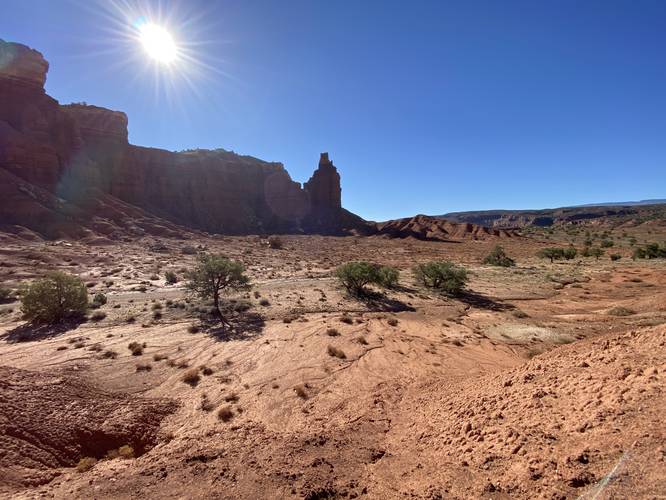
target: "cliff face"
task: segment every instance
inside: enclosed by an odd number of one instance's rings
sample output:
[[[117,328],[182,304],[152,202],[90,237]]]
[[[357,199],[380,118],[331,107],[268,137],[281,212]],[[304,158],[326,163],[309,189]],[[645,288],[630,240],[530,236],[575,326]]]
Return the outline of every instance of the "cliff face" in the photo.
[[[319,167],[304,188],[292,180],[281,163],[272,163],[222,150],[200,150],[176,152],[136,146],[128,144],[127,117],[124,113],[82,104],[61,105],[44,92],[48,64],[40,53],[22,45],[0,41],[0,168],[22,180],[35,185],[70,203],[83,206],[101,194],[110,195],[157,216],[185,226],[217,233],[238,234],[269,232],[308,232],[330,234],[340,234],[350,219],[341,209],[340,175],[324,153]],[[20,220],[21,216],[15,215],[4,220]],[[4,213],[8,214],[12,207],[4,207]]]

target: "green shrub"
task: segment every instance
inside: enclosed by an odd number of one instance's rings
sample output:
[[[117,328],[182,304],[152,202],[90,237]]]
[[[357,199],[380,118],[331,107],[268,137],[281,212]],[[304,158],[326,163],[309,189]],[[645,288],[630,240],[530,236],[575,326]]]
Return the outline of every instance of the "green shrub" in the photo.
[[[229,259],[222,255],[201,254],[194,270],[190,271],[187,275],[189,281],[187,287],[203,299],[213,299],[215,311],[222,322],[228,325],[229,323],[223,315],[220,306],[220,294],[236,290],[248,289],[249,285],[249,278],[244,274],[245,269],[242,263]]]
[[[545,258],[550,259],[551,264],[555,260],[559,260],[564,258],[564,249],[555,247],[544,248],[539,250],[536,255],[541,258]]]
[[[366,286],[373,283],[378,283],[379,277],[378,267],[376,264],[360,261],[358,262],[349,262],[338,267],[335,272],[336,276],[349,293],[356,295],[362,295],[367,292]]]
[[[270,248],[275,249],[282,249],[284,245],[283,240],[278,236],[270,236],[268,239],[268,244]]]
[[[577,250],[574,246],[570,246],[564,249],[563,250],[563,257],[567,260],[571,260],[575,258],[577,254]]]
[[[107,303],[107,299],[106,295],[100,292],[99,292],[95,294],[95,295],[92,302],[91,307],[96,308],[98,308]]]
[[[609,248],[614,246],[614,242],[610,240],[606,239],[600,243],[600,246],[603,248]]]
[[[165,279],[166,283],[171,285],[176,283],[178,282],[178,278],[175,272],[169,270],[165,272]]]
[[[399,278],[399,271],[395,268],[388,266],[380,266],[377,271],[377,284],[386,288],[394,288],[398,284]]]
[[[88,307],[88,296],[86,287],[80,278],[60,271],[54,271],[46,274],[44,278],[34,281],[22,294],[21,300],[23,314],[28,320],[40,323],[53,323],[70,318],[83,317]]]
[[[434,261],[423,264],[420,264],[415,267],[413,272],[417,280],[427,287],[438,289],[452,295],[460,293],[465,286],[468,280],[466,269],[456,265],[448,261]]]
[[[11,302],[13,299],[13,294],[12,290],[3,286],[0,286],[0,303]]]
[[[511,267],[515,265],[515,261],[511,258],[507,256],[504,250],[500,245],[496,245],[490,253],[490,254],[485,257],[483,261],[484,264],[503,267]]]
[[[604,250],[598,247],[595,247],[590,250],[590,256],[595,257],[596,261],[597,260],[606,252]]]
[[[635,249],[632,257],[635,259],[645,259],[666,258],[666,247],[661,247],[656,243],[651,243],[644,246]]]

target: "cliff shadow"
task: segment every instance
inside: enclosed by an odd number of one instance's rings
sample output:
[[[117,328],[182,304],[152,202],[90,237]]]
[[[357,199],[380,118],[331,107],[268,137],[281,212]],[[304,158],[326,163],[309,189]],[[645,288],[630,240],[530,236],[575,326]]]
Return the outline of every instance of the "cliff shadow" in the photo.
[[[86,321],[84,317],[79,319],[53,324],[47,324],[25,323],[10,330],[0,336],[0,339],[7,341],[9,343],[14,343],[38,341],[58,336],[76,328]]]
[[[265,320],[260,314],[249,311],[226,317],[230,325],[226,325],[217,318],[209,316],[200,318],[202,331],[216,340],[224,342],[234,340],[250,340],[257,337],[262,333],[265,326]]]

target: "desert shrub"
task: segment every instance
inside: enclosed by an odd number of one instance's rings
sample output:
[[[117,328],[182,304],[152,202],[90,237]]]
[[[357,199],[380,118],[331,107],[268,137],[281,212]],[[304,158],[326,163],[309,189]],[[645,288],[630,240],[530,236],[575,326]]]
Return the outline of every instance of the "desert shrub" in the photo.
[[[387,322],[389,325],[394,327],[398,325],[398,320],[395,318],[389,318],[387,321]]]
[[[190,245],[184,245],[181,249],[181,253],[185,255],[193,255],[197,253],[197,249],[194,246]]]
[[[428,287],[443,291],[448,294],[454,295],[460,293],[466,285],[468,278],[466,269],[449,261],[433,261],[426,263],[417,265],[413,271],[417,281]]]
[[[603,248],[609,248],[614,246],[614,242],[608,239],[605,239],[601,241],[600,246]]]
[[[645,259],[666,258],[666,247],[661,247],[656,243],[651,243],[644,246],[635,249],[632,257],[635,259]]]
[[[615,261],[620,260],[622,256],[620,254],[614,253],[615,254],[610,254],[609,258],[610,256],[611,261]]]
[[[609,315],[618,316],[627,316],[635,314],[635,311],[629,308],[628,308],[620,306],[610,309],[608,312]]]
[[[577,254],[577,250],[574,246],[570,246],[568,247],[563,249],[562,256],[563,254],[564,259],[569,260],[571,260],[575,258]]]
[[[550,247],[544,248],[539,250],[536,255],[541,258],[545,258],[550,259],[551,264],[555,260],[560,260],[564,258],[564,249],[556,247]]]
[[[136,365],[136,372],[149,371],[153,370],[151,364],[147,363],[140,363]]]
[[[128,348],[131,352],[133,356],[138,356],[143,354],[143,345],[137,342],[131,342],[128,346]]]
[[[386,288],[394,288],[398,284],[399,276],[399,271],[395,268],[388,266],[380,266],[377,270],[377,284]]]
[[[339,358],[340,359],[344,359],[346,358],[346,354],[342,350],[331,345],[327,345],[327,351],[330,356]]]
[[[353,318],[350,316],[346,314],[343,314],[343,315],[340,319],[341,322],[347,324],[353,324]]]
[[[23,315],[29,320],[41,323],[54,323],[68,318],[83,317],[88,307],[88,297],[85,285],[80,278],[60,271],[48,272],[45,277],[32,283],[22,294],[21,298]]]
[[[606,252],[604,250],[598,247],[593,247],[595,248],[590,249],[590,256],[595,257],[596,261],[597,260]]]
[[[76,466],[77,471],[82,473],[87,471],[91,469],[96,465],[97,461],[98,460],[92,457],[85,457],[80,459]]]
[[[281,249],[284,247],[284,243],[282,239],[278,236],[270,236],[268,239],[268,244],[270,248],[275,249]]]
[[[100,321],[106,318],[107,314],[105,312],[101,311],[96,311],[90,316],[90,320],[96,322]]]
[[[338,330],[334,328],[328,328],[326,331],[326,335],[331,336],[339,336],[340,334]]]
[[[224,422],[226,422],[232,419],[233,417],[233,412],[230,406],[225,406],[221,408],[220,408],[218,412],[218,419]]]
[[[262,298],[259,302],[260,305],[266,307],[270,306],[270,302],[268,299],[264,298]]]
[[[13,294],[12,290],[3,286],[0,286],[0,303],[11,302],[13,299]]]
[[[515,265],[515,261],[511,258],[507,256],[502,246],[496,245],[490,253],[484,258],[483,263],[485,264],[503,267],[511,267]]]
[[[183,382],[193,387],[197,385],[200,380],[199,370],[195,368],[187,371],[183,374],[182,379]]]
[[[349,262],[338,267],[334,274],[350,294],[359,296],[364,295],[367,291],[366,286],[370,284],[375,284],[384,287],[396,286],[398,280],[399,274],[397,270],[388,266],[379,266],[376,264],[363,261]]]
[[[199,327],[196,325],[189,325],[187,329],[188,333],[194,334],[199,332]]]
[[[229,325],[220,308],[220,295],[229,291],[246,289],[249,285],[249,279],[244,273],[245,269],[242,263],[229,259],[221,255],[202,254],[199,258],[198,263],[194,270],[187,273],[188,281],[187,287],[203,299],[213,299],[215,311],[222,322]]]
[[[98,308],[106,304],[107,302],[107,298],[105,294],[100,292],[99,292],[94,295],[91,306],[94,308]]]
[[[174,284],[178,282],[178,278],[175,272],[174,272],[170,270],[165,272],[165,280],[167,284]]]
[[[301,399],[306,399],[308,398],[308,394],[306,388],[303,384],[300,384],[294,387],[294,391],[298,397],[303,398]]]

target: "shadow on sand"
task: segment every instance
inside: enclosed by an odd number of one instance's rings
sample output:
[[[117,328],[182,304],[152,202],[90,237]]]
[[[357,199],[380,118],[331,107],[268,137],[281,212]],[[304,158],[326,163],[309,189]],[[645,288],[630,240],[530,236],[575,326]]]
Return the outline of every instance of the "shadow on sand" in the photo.
[[[381,292],[369,291],[356,297],[359,300],[365,304],[370,311],[392,312],[415,311],[415,309],[404,302],[397,299],[391,298]]]
[[[86,321],[84,317],[79,319],[66,321],[54,324],[47,324],[25,323],[15,328],[8,331],[3,335],[0,338],[10,343],[29,342],[43,340],[57,336],[76,328]]]
[[[494,300],[488,297],[472,291],[466,290],[455,296],[455,298],[468,305],[479,309],[483,309],[495,311],[503,311],[515,309],[515,306]]]
[[[265,323],[264,318],[258,313],[248,311],[228,316],[227,316],[230,326],[225,325],[216,317],[208,315],[200,318],[202,330],[215,339],[224,342],[234,340],[250,340],[258,336],[262,333]]]

